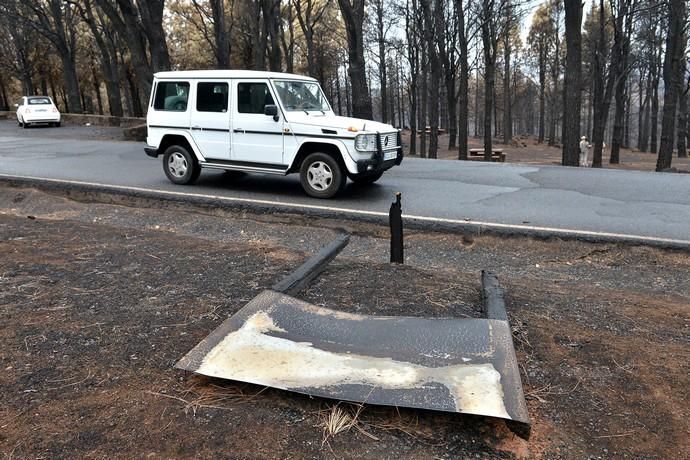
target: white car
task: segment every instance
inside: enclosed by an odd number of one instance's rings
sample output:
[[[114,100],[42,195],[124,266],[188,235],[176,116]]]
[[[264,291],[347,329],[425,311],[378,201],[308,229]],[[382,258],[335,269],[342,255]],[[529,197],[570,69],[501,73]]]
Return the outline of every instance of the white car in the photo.
[[[385,170],[401,163],[403,155],[400,131],[390,125],[367,120],[335,116],[316,79],[298,75],[267,72],[230,70],[160,72],[156,73],[147,113],[147,145],[144,150],[151,157],[163,156],[163,169],[170,181],[177,184],[191,184],[198,178],[202,168],[284,175],[299,172],[302,186],[308,195],[320,198],[330,198],[343,189],[348,177],[356,183],[370,184],[379,179]]]
[[[59,111],[49,96],[24,96],[19,103],[15,104],[17,121],[20,127],[28,128],[31,124],[42,123],[47,123],[51,126],[59,127],[61,123],[61,116]]]

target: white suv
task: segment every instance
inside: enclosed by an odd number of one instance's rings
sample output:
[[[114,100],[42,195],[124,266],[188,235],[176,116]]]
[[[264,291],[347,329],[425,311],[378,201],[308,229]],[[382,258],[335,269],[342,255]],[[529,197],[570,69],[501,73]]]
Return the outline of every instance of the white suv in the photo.
[[[298,75],[255,71],[214,70],[165,72],[156,73],[147,115],[148,134],[146,152],[151,157],[163,156],[163,168],[169,180],[177,184],[191,184],[198,178],[202,168],[220,169],[283,175],[299,172],[302,186],[309,195],[320,198],[330,198],[343,189],[348,177],[356,183],[370,184],[379,179],[385,170],[401,163],[403,156],[400,131],[389,125],[367,120],[335,116],[316,79]]]

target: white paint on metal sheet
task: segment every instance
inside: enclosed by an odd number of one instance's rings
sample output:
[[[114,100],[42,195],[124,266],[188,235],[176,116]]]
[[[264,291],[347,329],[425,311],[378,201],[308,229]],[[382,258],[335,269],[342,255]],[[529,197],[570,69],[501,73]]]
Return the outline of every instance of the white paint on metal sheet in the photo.
[[[277,326],[267,312],[259,311],[248,318],[241,328],[225,336],[204,358],[197,372],[209,376],[237,380],[284,389],[303,388],[322,388],[335,385],[354,384],[370,385],[384,389],[415,389],[434,382],[444,385],[453,397],[457,411],[511,419],[503,403],[503,391],[500,374],[491,364],[460,364],[435,368],[386,358],[332,352],[316,348],[309,342],[297,342],[266,334],[285,332]]]

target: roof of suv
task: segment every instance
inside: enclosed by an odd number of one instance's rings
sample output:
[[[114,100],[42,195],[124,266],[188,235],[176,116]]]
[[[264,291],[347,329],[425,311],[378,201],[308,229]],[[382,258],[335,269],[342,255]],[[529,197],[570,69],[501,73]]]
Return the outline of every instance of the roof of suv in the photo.
[[[168,71],[155,73],[154,76],[159,79],[172,79],[176,78],[195,79],[205,79],[222,78],[226,79],[235,78],[245,78],[249,79],[256,78],[287,79],[311,81],[317,81],[314,78],[302,75],[274,72],[246,70],[189,70],[185,71]]]

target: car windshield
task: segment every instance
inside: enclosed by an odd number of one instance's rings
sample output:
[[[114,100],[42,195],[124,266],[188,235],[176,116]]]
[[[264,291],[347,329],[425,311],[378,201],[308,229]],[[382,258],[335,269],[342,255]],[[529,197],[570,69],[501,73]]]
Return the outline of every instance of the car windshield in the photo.
[[[279,97],[283,104],[284,108],[288,111],[329,111],[330,107],[320,87],[316,82],[298,81],[276,81],[275,86]]]
[[[48,105],[52,104],[51,100],[48,98],[43,97],[41,98],[32,98],[28,99],[28,103],[31,105]]]

